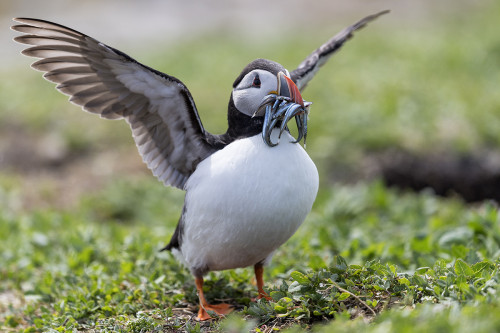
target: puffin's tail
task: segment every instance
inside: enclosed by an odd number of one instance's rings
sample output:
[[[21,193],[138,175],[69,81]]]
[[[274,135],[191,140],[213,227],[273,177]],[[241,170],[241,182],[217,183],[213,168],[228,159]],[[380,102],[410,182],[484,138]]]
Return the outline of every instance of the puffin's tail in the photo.
[[[184,223],[183,218],[185,211],[185,207],[184,205],[183,211],[173,235],[170,241],[166,246],[159,250],[160,252],[166,250],[171,251],[172,249],[176,249],[180,250],[181,242],[182,244],[183,229]]]

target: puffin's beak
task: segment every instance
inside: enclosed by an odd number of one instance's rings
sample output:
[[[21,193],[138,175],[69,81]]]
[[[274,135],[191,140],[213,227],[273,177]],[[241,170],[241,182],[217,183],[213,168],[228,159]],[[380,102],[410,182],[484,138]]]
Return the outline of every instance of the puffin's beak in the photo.
[[[279,96],[288,97],[291,101],[304,107],[304,102],[298,88],[294,82],[282,72],[278,72],[278,86],[277,91]]]
[[[264,118],[262,136],[264,141],[268,146],[272,147],[277,145],[282,134],[287,128],[287,124],[293,117],[297,121],[298,137],[293,143],[297,143],[304,137],[304,147],[307,134],[307,119],[309,111],[310,102],[304,102],[298,88],[293,81],[282,72],[279,72],[277,76],[278,83],[277,87],[277,91],[271,91],[264,98],[254,115],[264,110]],[[271,137],[272,130],[276,127],[279,127],[279,131],[278,142],[272,142]]]

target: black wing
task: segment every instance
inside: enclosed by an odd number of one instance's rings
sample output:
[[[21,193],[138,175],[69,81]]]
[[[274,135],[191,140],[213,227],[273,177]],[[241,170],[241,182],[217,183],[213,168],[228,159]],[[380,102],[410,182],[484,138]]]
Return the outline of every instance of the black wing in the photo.
[[[141,64],[125,54],[86,35],[66,27],[42,20],[25,18],[15,18],[19,25],[15,25],[11,28],[25,35],[15,37],[15,41],[32,46],[23,50],[22,54],[42,59],[32,64],[32,68],[45,72],[44,78],[58,84],[56,88],[64,94],[71,96],[70,101],[80,106],[86,111],[97,114],[106,119],[125,119],[130,125],[135,142],[144,161],[156,177],[166,185],[174,186],[182,189],[186,181],[194,171],[198,163],[218,149],[211,144],[213,135],[204,130],[191,94],[184,84],[179,80]]]
[[[311,53],[296,69],[291,72],[291,77],[301,91],[305,88],[307,84],[314,76],[319,69],[346,41],[352,37],[354,32],[362,28],[367,24],[380,16],[389,12],[389,10],[386,10],[366,17],[351,26],[345,28],[340,32],[320,47]]]

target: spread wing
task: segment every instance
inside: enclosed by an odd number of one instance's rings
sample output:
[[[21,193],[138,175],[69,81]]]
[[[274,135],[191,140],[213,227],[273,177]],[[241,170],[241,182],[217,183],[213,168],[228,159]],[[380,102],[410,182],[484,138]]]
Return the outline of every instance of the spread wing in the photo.
[[[33,46],[23,49],[23,54],[41,59],[32,64],[32,68],[45,72],[44,76],[47,80],[57,83],[57,89],[70,97],[70,101],[80,106],[86,111],[97,114],[106,119],[125,119],[130,125],[135,142],[144,161],[156,177],[166,185],[174,186],[182,189],[186,181],[195,169],[198,163],[218,149],[212,144],[213,136],[204,130],[191,94],[184,84],[178,79],[143,65],[121,52],[75,30],[53,23],[37,19],[17,18],[18,25],[14,25],[11,29],[25,34],[14,38],[16,42]]]
[[[296,69],[291,72],[291,77],[301,91],[305,88],[307,84],[314,76],[319,69],[336,51],[340,49],[345,42],[352,37],[354,32],[362,28],[367,24],[380,16],[389,12],[389,10],[386,10],[366,17],[351,26],[345,28],[320,47],[311,53]]]

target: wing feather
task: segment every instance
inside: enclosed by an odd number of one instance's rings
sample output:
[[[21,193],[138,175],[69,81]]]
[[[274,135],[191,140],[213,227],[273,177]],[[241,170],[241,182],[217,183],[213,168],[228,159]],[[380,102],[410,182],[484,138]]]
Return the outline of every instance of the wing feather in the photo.
[[[22,54],[41,59],[31,64],[34,69],[45,72],[44,78],[57,84],[56,88],[70,97],[70,101],[80,106],[86,111],[98,114],[105,119],[125,119],[130,125],[135,142],[144,161],[156,177],[166,185],[174,186],[182,189],[188,178],[194,171],[198,163],[217,150],[212,144],[214,136],[204,130],[194,102],[188,89],[180,80],[143,65],[121,52],[75,30],[50,22],[36,19],[18,18],[12,29],[24,34],[13,39],[17,42],[31,46],[22,51]]]
[[[366,17],[352,25],[345,28],[332,38],[313,52],[294,70],[290,74],[292,79],[301,91],[304,90],[307,84],[314,76],[319,69],[336,51],[340,49],[345,42],[352,37],[354,32],[362,28],[372,21],[382,15],[389,13],[389,10],[385,10]]]

